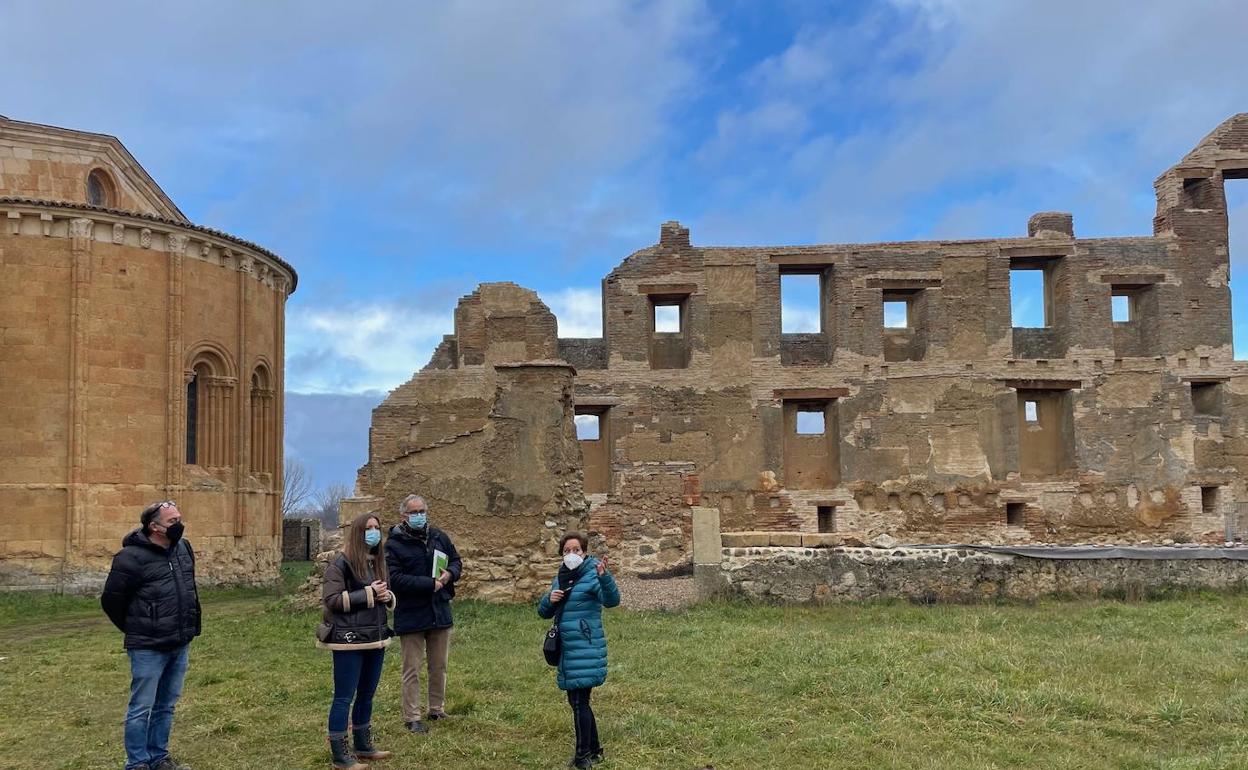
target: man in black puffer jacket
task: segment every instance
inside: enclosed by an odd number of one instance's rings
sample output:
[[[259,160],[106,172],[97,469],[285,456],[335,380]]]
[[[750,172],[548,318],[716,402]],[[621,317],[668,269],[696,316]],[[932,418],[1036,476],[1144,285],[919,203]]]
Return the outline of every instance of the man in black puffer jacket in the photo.
[[[195,583],[193,549],[183,537],[182,516],[173,500],[150,504],[140,515],[140,527],[123,538],[123,548],[115,556],[101,596],[101,605],[112,622],[122,631],[132,670],[131,695],[125,720],[124,740],[127,757],[126,770],[190,770],[169,757],[168,746],[175,704],[180,695],[187,667],[189,642],[201,632],[201,610]]]
[[[425,733],[426,728],[421,718],[420,672],[428,661],[428,718],[434,721],[445,717],[445,682],[452,622],[451,601],[455,592],[454,585],[462,573],[462,562],[450,537],[443,531],[429,525],[426,501],[418,495],[409,495],[399,507],[404,520],[392,529],[385,543],[385,555],[390,589],[396,594],[398,602],[394,615],[395,633],[400,636],[402,657],[402,707],[405,726],[412,732]]]

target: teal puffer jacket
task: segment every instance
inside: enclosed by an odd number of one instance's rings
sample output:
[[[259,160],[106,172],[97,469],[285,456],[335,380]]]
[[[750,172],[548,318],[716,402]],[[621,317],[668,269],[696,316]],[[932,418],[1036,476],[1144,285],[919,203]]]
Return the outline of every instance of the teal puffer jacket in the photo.
[[[580,574],[562,603],[566,603],[559,625],[562,655],[557,671],[557,683],[561,691],[601,686],[604,682],[607,672],[607,644],[601,616],[602,607],[617,607],[620,603],[620,594],[613,576],[607,571],[600,578],[596,573],[597,558],[587,557],[580,570]],[[539,602],[538,613],[542,618],[550,619],[554,617],[558,604],[551,604],[549,591]],[[557,575],[552,582],[551,590],[557,589]]]

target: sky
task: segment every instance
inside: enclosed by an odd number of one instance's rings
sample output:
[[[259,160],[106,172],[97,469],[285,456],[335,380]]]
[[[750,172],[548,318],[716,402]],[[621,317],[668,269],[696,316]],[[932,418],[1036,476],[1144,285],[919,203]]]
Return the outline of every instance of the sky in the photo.
[[[661,221],[680,219],[697,245],[741,245],[1024,236],[1028,215],[1041,210],[1071,211],[1078,237],[1151,234],[1155,179],[1230,114],[1248,111],[1248,2],[1203,0],[1179,3],[1144,0],[889,0],[837,3],[790,0],[370,3],[215,0],[212,4],[0,0],[0,62],[9,73],[0,109],[8,117],[117,135],[192,220],[262,244],[295,265],[301,278],[287,308],[286,455],[307,465],[317,486],[352,482],[366,456],[369,410],[426,363],[440,336],[451,332],[455,301],[483,281],[510,280],[536,290],[557,316],[562,337],[600,335],[600,280],[626,256],[657,241]],[[1248,190],[1248,181],[1229,183],[1236,355],[1248,355]],[[795,330],[818,321],[800,288],[786,295],[786,326]],[[1014,302],[1024,316],[1040,306],[1024,290]]]

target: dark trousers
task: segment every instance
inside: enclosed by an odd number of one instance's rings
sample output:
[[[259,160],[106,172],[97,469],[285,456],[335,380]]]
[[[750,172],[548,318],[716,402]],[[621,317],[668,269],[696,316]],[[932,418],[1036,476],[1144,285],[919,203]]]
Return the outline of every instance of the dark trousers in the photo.
[[[373,698],[381,675],[384,659],[384,649],[333,651],[334,694],[329,712],[328,733],[331,738],[346,737],[348,730],[348,715],[352,729],[358,730],[370,726]]]
[[[591,707],[591,696],[592,688],[583,688],[566,691],[568,701],[572,709],[575,733],[575,759],[585,759],[602,751],[599,738],[596,720]]]

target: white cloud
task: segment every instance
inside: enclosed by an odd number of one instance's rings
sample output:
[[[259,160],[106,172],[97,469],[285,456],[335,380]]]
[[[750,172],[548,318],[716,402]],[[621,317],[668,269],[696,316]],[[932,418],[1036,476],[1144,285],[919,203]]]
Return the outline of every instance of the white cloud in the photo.
[[[290,307],[287,319],[287,390],[305,393],[358,393],[390,390],[406,381],[427,363],[442,336],[453,332],[452,313],[441,313],[361,303],[332,307]]]
[[[1153,180],[1224,118],[1248,106],[1248,80],[1237,75],[1248,66],[1248,52],[1238,41],[1248,24],[1248,5],[1240,3],[1138,3],[1125,0],[1001,3],[994,0],[899,0],[873,7],[856,20],[800,29],[789,47],[742,76],[739,101],[724,107],[721,118],[729,124],[780,99],[806,116],[790,122],[810,129],[760,149],[749,135],[716,131],[702,160],[721,159],[722,166],[702,170],[740,183],[714,186],[694,229],[710,242],[792,242],[795,235],[806,240],[845,242],[928,235],[947,204],[961,205],[984,189],[999,192],[974,201],[974,219],[989,229],[955,234],[960,237],[1022,234],[1028,214],[1045,209],[1074,210],[1077,231],[1085,235],[1150,233]],[[967,209],[948,218],[952,223],[971,211]]]
[[[662,151],[682,101],[704,76],[693,56],[715,28],[701,0],[656,0],[555,4],[468,0],[344,8],[329,4],[232,0],[171,6],[121,0],[111,5],[18,3],[6,7],[0,29],[0,62],[17,72],[37,60],[40,77],[19,78],[5,94],[5,115],[118,134],[178,200],[206,195],[207,223],[227,228],[258,210],[272,212],[249,235],[293,257],[316,248],[322,222],[342,222],[355,211],[390,216],[390,226],[401,232],[438,232],[463,244],[494,247],[542,232],[552,241],[603,242],[630,228],[615,212],[635,212],[655,222]],[[143,82],[143,98],[117,102],[118,86]],[[100,54],[102,41],[124,41]],[[56,29],[56,35],[31,35],[39,29]]]
[[[545,292],[542,299],[556,316],[558,324],[558,336],[568,338],[593,338],[602,336],[602,304],[601,291],[597,289],[579,288],[567,288],[556,292]]]

